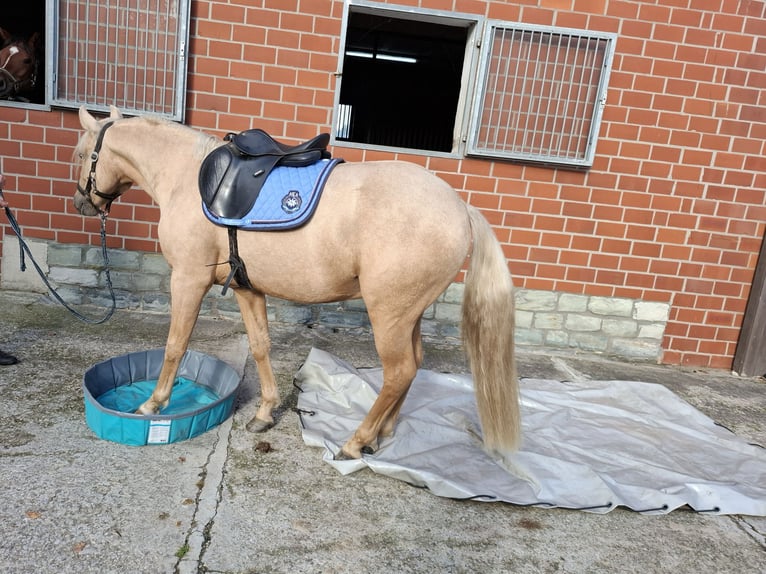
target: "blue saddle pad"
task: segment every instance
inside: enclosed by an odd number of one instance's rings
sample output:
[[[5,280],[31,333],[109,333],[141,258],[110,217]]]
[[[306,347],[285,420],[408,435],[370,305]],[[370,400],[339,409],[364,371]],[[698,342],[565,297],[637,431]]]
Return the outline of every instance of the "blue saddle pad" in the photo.
[[[219,217],[209,211],[206,205],[202,203],[203,211],[209,220],[218,225],[248,230],[286,230],[301,226],[311,218],[317,205],[326,181],[334,167],[344,160],[339,159],[324,159],[306,167],[292,167],[278,166],[271,171],[250,211],[240,219],[232,219]]]

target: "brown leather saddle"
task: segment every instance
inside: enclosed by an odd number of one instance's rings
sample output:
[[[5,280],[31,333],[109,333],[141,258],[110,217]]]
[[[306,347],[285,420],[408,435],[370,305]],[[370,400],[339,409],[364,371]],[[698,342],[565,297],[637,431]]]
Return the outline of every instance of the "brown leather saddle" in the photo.
[[[252,208],[269,174],[276,166],[301,167],[313,164],[322,159],[327,159],[332,156],[326,149],[330,138],[329,134],[324,133],[298,145],[290,146],[277,141],[261,129],[251,129],[236,134],[230,133],[225,136],[226,144],[210,152],[203,161],[198,176],[199,188],[202,200],[210,212],[221,218],[236,219],[243,217]]]

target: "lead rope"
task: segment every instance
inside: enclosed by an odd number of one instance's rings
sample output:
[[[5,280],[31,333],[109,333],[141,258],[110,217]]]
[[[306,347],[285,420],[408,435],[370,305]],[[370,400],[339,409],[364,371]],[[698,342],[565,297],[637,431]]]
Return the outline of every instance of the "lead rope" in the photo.
[[[22,236],[21,230],[15,217],[9,207],[5,207],[4,211],[12,229],[18,238],[20,251],[20,268],[23,273],[26,269],[25,252],[52,296],[77,318],[82,321],[89,324],[102,324],[111,318],[116,308],[116,300],[110,276],[109,262],[106,244],[106,225],[107,213],[100,212],[101,222],[101,228],[100,232],[102,252],[106,281],[111,297],[111,307],[102,319],[93,319],[82,314],[68,305],[51,285],[44,273],[33,257],[30,249]],[[0,188],[0,199],[4,199],[2,191]]]

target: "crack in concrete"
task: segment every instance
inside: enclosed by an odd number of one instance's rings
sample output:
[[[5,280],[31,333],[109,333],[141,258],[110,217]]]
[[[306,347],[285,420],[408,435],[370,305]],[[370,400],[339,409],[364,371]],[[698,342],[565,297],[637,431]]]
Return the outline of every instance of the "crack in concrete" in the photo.
[[[178,562],[175,569],[176,574],[198,574],[206,571],[203,564],[204,555],[210,542],[210,531],[215,521],[222,495],[225,464],[228,458],[229,440],[233,418],[231,417],[219,426],[217,439],[204,468],[205,477],[197,496],[195,511],[191,523],[191,527],[184,544],[188,549],[186,553]]]
[[[174,570],[176,574],[200,574],[207,572],[203,560],[211,539],[210,533],[215,521],[223,493],[225,467],[229,454],[229,445],[234,416],[230,417],[219,425],[215,442],[202,470],[202,482],[199,486],[195,502],[195,509],[184,544],[185,554],[179,558]],[[237,372],[241,379],[244,375],[245,364],[249,355],[249,347],[247,337],[243,334],[231,351],[221,358],[231,365]]]
[[[747,517],[737,515],[730,517],[736,526],[757,543],[766,551],[766,533],[760,532],[756,526],[748,521]]]

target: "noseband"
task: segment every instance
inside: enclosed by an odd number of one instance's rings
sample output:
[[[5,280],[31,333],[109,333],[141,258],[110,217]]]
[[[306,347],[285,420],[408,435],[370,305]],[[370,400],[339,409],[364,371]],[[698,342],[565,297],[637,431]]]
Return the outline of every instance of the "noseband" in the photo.
[[[110,194],[104,193],[98,190],[95,182],[97,164],[106,131],[114,124],[114,121],[109,121],[103,125],[98,135],[96,143],[90,157],[92,161],[85,189],[78,182],[77,187],[77,191],[85,197],[88,202],[95,207],[90,197],[91,193],[108,201],[104,210],[98,210],[108,212],[110,205],[120,194],[116,192]]]

